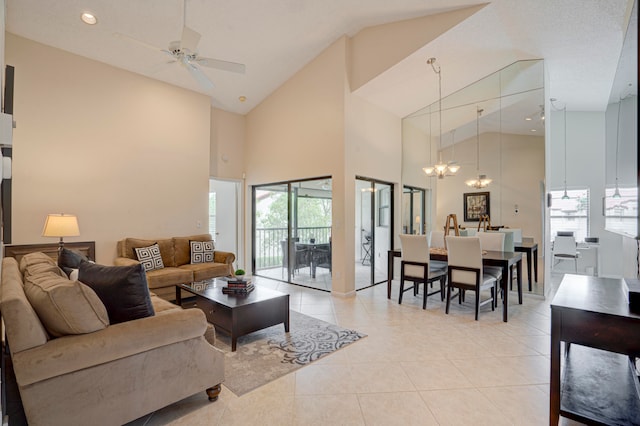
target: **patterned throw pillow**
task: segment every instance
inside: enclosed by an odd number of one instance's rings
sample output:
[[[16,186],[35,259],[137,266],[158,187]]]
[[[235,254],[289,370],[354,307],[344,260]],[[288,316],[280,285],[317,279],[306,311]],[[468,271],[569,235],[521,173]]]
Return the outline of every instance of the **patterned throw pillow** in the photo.
[[[164,266],[160,252],[159,246],[157,243],[147,247],[135,248],[136,255],[139,261],[143,266],[145,271],[150,271],[164,268]]]
[[[204,263],[210,263],[214,261],[214,241],[190,241],[191,251],[191,264]]]

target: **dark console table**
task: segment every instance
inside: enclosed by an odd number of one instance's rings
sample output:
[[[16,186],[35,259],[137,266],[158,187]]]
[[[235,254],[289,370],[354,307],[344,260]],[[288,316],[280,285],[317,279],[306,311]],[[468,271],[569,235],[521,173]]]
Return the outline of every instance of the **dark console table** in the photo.
[[[551,304],[551,363],[550,386],[550,425],[557,425],[560,415],[583,423],[595,424],[640,425],[640,388],[630,358],[640,356],[640,314],[630,311],[627,300],[625,280],[566,274]],[[561,354],[561,341],[565,341],[565,352]]]

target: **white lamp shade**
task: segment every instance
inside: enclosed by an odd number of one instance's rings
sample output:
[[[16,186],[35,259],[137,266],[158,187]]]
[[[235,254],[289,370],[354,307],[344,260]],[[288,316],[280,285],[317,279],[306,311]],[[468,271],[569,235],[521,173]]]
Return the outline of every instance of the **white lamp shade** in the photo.
[[[75,215],[67,214],[49,214],[46,219],[42,234],[45,237],[63,237],[80,236],[77,218]]]

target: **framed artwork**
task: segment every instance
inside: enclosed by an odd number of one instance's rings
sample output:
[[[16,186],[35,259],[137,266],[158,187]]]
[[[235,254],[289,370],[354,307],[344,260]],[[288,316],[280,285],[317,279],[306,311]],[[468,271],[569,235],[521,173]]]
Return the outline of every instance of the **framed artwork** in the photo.
[[[464,221],[467,222],[479,221],[481,215],[490,215],[490,192],[477,192],[475,193],[463,193],[464,209]]]

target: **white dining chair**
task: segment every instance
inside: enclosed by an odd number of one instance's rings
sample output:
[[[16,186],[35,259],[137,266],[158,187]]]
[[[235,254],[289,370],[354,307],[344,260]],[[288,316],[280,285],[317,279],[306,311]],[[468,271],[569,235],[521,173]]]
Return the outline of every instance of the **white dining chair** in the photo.
[[[447,315],[449,312],[452,288],[459,288],[459,301],[463,291],[475,291],[475,320],[478,320],[479,314],[479,308],[490,302],[492,311],[494,310],[495,292],[497,280],[494,276],[489,274],[484,271],[482,258],[482,251],[479,237],[463,237],[447,236],[446,239],[448,250],[448,262],[446,306],[445,311]],[[491,297],[481,302],[481,291],[489,289]]]
[[[424,283],[423,309],[426,309],[427,297],[439,293],[443,301],[446,282],[447,272],[446,268],[433,268],[430,264],[430,253],[428,241],[423,235],[400,234],[400,238],[402,255],[401,262],[400,285],[399,299],[398,303],[402,304],[403,292],[414,289],[414,295],[418,293],[419,284]],[[428,286],[436,281],[440,281],[440,290],[429,292]],[[405,281],[409,281],[413,282],[413,286],[405,289]]]
[[[481,249],[488,251],[498,251],[502,252],[505,251],[504,245],[505,239],[505,234],[497,231],[485,231],[477,234],[477,237],[480,239]],[[485,266],[484,271],[496,278],[496,294],[499,286],[498,284],[502,277],[502,268],[497,266]],[[496,307],[497,305],[497,296],[496,298]]]
[[[553,243],[553,256],[554,260],[558,259],[558,262],[554,262],[554,267],[563,260],[574,260],[575,270],[577,274],[577,261],[579,254],[577,251],[577,247],[575,237],[571,236],[561,236],[557,235]]]

